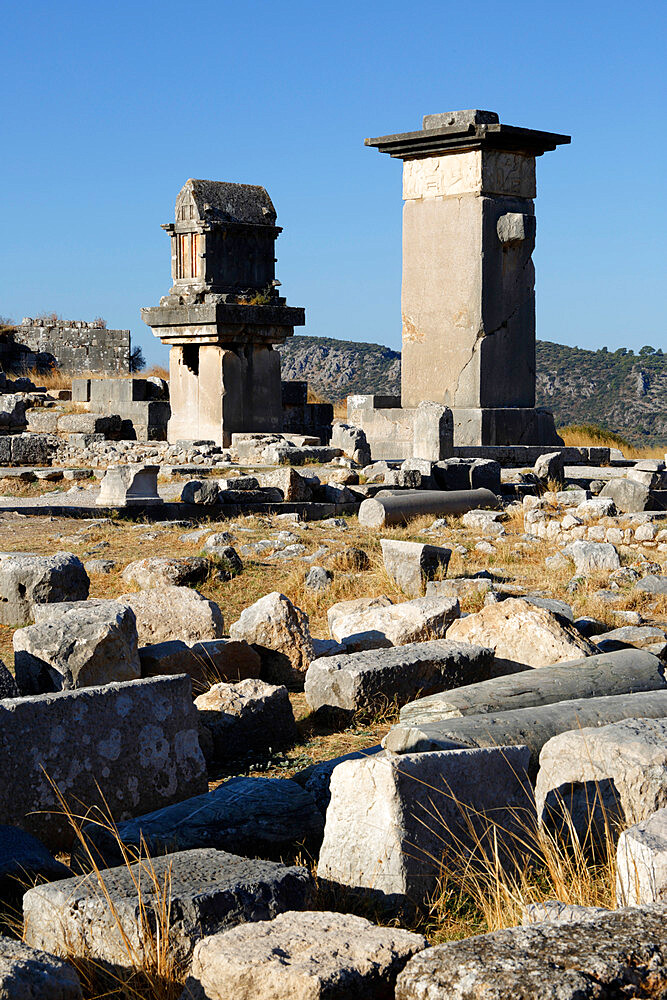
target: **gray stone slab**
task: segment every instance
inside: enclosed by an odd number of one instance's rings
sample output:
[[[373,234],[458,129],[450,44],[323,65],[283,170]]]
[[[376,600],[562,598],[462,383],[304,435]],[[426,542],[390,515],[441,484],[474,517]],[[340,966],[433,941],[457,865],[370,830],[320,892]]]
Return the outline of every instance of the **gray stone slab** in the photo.
[[[320,845],[323,829],[323,817],[310,793],[291,780],[254,777],[234,777],[208,792],[118,824],[119,837],[127,847],[138,849],[143,840],[151,856],[205,847],[247,856],[277,858],[301,844],[312,850]],[[85,826],[85,834],[94,853],[107,868],[122,864],[123,858],[117,841],[105,827],[90,823]],[[76,847],[77,863],[89,868],[82,848]]]
[[[309,903],[312,892],[312,878],[305,868],[285,866],[274,862],[244,858],[211,849],[200,849],[182,852],[151,860],[104,870],[104,891],[94,877],[78,877],[34,888],[23,897],[25,938],[28,943],[58,955],[71,954],[82,956],[116,967],[126,967],[138,964],[150,953],[150,922],[155,919],[165,894],[157,889],[167,878],[170,886],[169,931],[171,953],[176,961],[187,963],[197,940],[247,921],[269,919],[286,910],[302,909]],[[145,918],[141,918],[136,882],[140,877]]]
[[[311,662],[306,675],[305,688],[306,700],[313,711],[324,708],[348,712],[379,709],[393,702],[400,705],[423,693],[446,690],[464,683],[486,680],[489,676],[493,659],[493,651],[484,647],[442,639],[429,642],[411,643],[387,649],[376,649],[321,658]]]
[[[613,1000],[627,984],[631,996],[662,997],[667,994],[667,935],[665,931],[667,907],[658,905],[644,908],[621,910],[576,923],[546,923],[524,928],[512,928],[435,946],[412,958],[398,978],[395,996],[397,1000],[536,1000],[593,1000]]]
[[[628,649],[525,671],[459,687],[454,690],[419,698],[401,708],[400,722],[403,727],[417,727],[430,722],[467,716],[493,713],[556,703],[569,698],[595,698],[642,691],[667,690],[664,663],[650,652]]]
[[[487,815],[492,820],[501,844],[509,848],[512,832],[517,833],[515,816],[531,809],[531,797],[525,775],[530,753],[525,747],[511,747],[368,757],[338,764],[331,777],[331,799],[327,812],[324,839],[318,863],[318,878],[362,890],[363,896],[393,905],[407,902],[421,906],[435,889],[443,864],[454,865],[463,854],[469,863],[477,852],[469,827],[471,823],[485,847],[489,848]]]
[[[634,906],[655,903],[667,903],[667,808],[661,808],[639,823],[632,826],[622,832],[617,843],[616,870],[617,876],[616,893],[619,905]]]
[[[348,760],[361,760],[371,756],[386,753],[379,744],[369,748],[347,754],[311,765],[293,775],[292,780],[300,785],[313,796],[320,812],[325,816],[330,800],[330,782],[332,773],[338,765]]]
[[[190,644],[178,639],[143,646],[138,649],[143,677],[184,673],[189,674],[193,681],[193,689],[198,693],[215,681],[239,681],[249,677],[259,677],[261,665],[260,655],[246,641],[236,641],[223,638],[199,641]]]
[[[404,754],[466,747],[501,746],[511,744],[526,744],[531,750],[530,776],[536,776],[540,751],[548,740],[561,733],[586,727],[597,727],[631,718],[667,718],[667,690],[661,690],[594,698],[585,698],[457,719],[447,719],[410,726],[401,724],[392,728],[383,741],[385,747],[395,752]]]
[[[82,1000],[83,994],[78,976],[71,964],[55,956],[29,946],[16,938],[0,935],[0,997],[4,1000]]]
[[[81,806],[100,804],[100,792],[119,821],[177,801],[207,789],[207,775],[198,740],[197,717],[191,695],[190,677],[179,675],[0,701],[0,754],[4,775],[0,787],[0,823],[19,826],[41,839],[51,850],[66,849],[72,844],[73,832],[60,807],[53,783],[78,812]]]
[[[228,761],[242,757],[249,753],[284,748],[296,742],[298,735],[292,707],[287,688],[281,685],[271,685],[254,677],[233,683],[217,683],[196,698],[195,703],[204,732],[200,741],[207,761]]]
[[[411,956],[427,947],[424,936],[398,928],[377,927],[361,916],[331,912],[288,912],[275,917],[272,921],[243,925],[205,939],[196,946],[190,978],[184,992],[183,1000],[196,997],[218,1000],[246,997],[261,1000],[280,997],[296,1000],[385,1000],[392,994],[396,976]]]
[[[77,556],[66,552],[59,552],[52,556],[43,556],[27,553],[6,553],[0,556],[0,624],[18,626],[27,624],[33,619],[33,605],[59,602],[69,600],[84,600],[88,597],[89,580],[82,563]]]
[[[0,826],[0,910],[6,906],[20,910],[20,900],[27,889],[38,882],[59,880],[68,877],[72,874],[67,866],[56,860],[52,853],[35,837],[15,826]]]
[[[438,575],[445,576],[451,555],[451,549],[438,546],[403,540],[389,539],[380,540],[385,569],[398,586],[407,596],[416,598],[424,595],[426,581],[435,579]]]

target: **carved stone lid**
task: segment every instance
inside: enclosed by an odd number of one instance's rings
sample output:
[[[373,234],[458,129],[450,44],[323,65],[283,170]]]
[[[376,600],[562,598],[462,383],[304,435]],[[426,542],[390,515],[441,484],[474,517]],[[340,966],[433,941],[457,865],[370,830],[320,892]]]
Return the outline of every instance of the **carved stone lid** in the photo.
[[[190,178],[180,191],[176,201],[175,216],[176,222],[185,221],[193,221],[248,224],[274,227],[276,220],[276,211],[266,189],[261,186]]]

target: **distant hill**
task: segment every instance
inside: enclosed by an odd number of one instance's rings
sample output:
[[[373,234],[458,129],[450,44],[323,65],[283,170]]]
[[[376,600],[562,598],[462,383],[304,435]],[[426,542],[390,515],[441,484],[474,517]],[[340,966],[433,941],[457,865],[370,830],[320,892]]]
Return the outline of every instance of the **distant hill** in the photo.
[[[620,434],[637,446],[667,442],[667,355],[646,345],[636,354],[629,349],[589,351],[548,342],[537,342],[537,403],[554,411],[557,425],[592,422]],[[380,345],[306,336],[294,336],[281,349],[283,379],[306,379],[319,395],[334,402],[354,393],[400,394],[400,353]]]

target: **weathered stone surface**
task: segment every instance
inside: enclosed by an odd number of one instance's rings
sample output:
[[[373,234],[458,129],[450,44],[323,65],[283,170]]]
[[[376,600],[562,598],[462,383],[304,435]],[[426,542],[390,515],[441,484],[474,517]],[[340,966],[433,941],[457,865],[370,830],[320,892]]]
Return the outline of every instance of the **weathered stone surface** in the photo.
[[[69,799],[88,806],[100,803],[100,791],[118,821],[182,799],[186,795],[205,790],[208,780],[198,740],[196,710],[192,703],[190,678],[178,676],[128,682],[1,701],[0,706],[0,755],[4,776],[0,786],[0,823],[19,826],[42,840],[51,849],[68,848],[74,835],[60,808],[53,784]]]
[[[415,700],[402,708],[400,714],[401,726],[416,726],[444,719],[498,712],[556,703],[567,698],[594,698],[642,691],[667,690],[664,664],[651,653],[637,650],[622,650],[577,660],[541,667],[538,671],[530,670],[494,678]]]
[[[16,678],[22,694],[35,694],[137,679],[141,676],[136,620],[133,610],[127,605],[117,601],[97,601],[87,607],[88,602],[45,621],[14,631],[13,640]]]
[[[426,597],[385,607],[374,607],[358,611],[336,618],[330,628],[331,636],[350,652],[394,646],[444,637],[452,622],[459,617],[460,609],[458,599],[449,597]]]
[[[554,923],[571,923],[594,919],[598,916],[611,913],[610,908],[577,905],[564,903],[557,900],[545,900],[545,902],[528,904],[525,908],[522,926],[530,926],[531,924],[547,922]]]
[[[321,566],[312,566],[305,578],[304,584],[308,589],[316,591],[323,591],[328,589],[332,583],[334,578],[333,572]]]
[[[542,455],[538,457],[533,470],[535,475],[540,479],[544,481],[553,481],[558,483],[562,483],[564,479],[564,461],[561,451]]]
[[[461,684],[484,680],[489,677],[493,656],[492,651],[478,646],[443,639],[402,645],[390,649],[372,650],[317,659],[310,664],[305,681],[306,699],[312,710],[324,708],[337,709],[349,712],[378,709],[388,703],[395,702],[400,705],[422,693],[446,690]]]
[[[643,648],[649,648],[655,652],[655,647],[661,644],[667,649],[667,642],[665,630],[652,626],[643,626],[627,625],[601,634],[595,637],[594,641],[597,648],[605,652],[626,647]]]
[[[319,846],[323,830],[323,817],[310,793],[291,780],[253,777],[234,777],[208,792],[118,824],[118,831],[122,844],[138,850],[143,840],[150,855],[154,856],[197,848],[208,847],[248,856],[276,857],[300,844],[306,844],[310,850]],[[107,866],[121,865],[123,861],[117,840],[104,826],[88,823],[85,827],[85,835],[95,854]],[[77,860],[81,861],[83,852],[79,846],[76,851]]]
[[[251,860],[211,849],[200,849],[177,853],[132,865],[132,871],[125,866],[104,870],[104,893],[94,878],[74,878],[31,889],[23,898],[25,938],[28,943],[56,954],[75,954],[120,967],[139,964],[150,951],[147,929],[160,906],[160,895],[150,874],[151,868],[160,884],[169,876],[170,884],[169,934],[171,952],[176,961],[187,962],[197,941],[206,936],[247,921],[269,919],[281,912],[304,907],[310,898],[312,880],[306,869],[260,860]],[[149,919],[142,920],[135,881],[141,876],[143,908]]]
[[[100,492],[95,502],[99,506],[142,506],[146,504],[157,505],[164,503],[158,492],[157,479],[159,465],[126,465],[124,466],[112,466],[108,468],[101,483]]]
[[[667,808],[661,808],[639,823],[623,831],[618,839],[616,860],[617,882],[616,893],[619,906],[634,906],[655,903],[667,903]]]
[[[79,979],[72,965],[55,956],[34,948],[17,939],[0,935],[0,997],[4,1000],[82,1000],[83,996]]]
[[[38,839],[15,826],[0,826],[0,910],[5,906],[20,910],[20,901],[27,888],[39,882],[56,880],[69,877],[71,873],[67,866],[56,860],[51,853]]]
[[[192,585],[203,582],[209,574],[210,566],[208,559],[201,557],[170,558],[155,556],[131,562],[124,569],[122,575],[124,581],[145,590],[155,588]]]
[[[627,513],[649,510],[653,508],[650,487],[630,479],[613,478],[606,483],[600,495],[612,499],[617,510]]]
[[[508,831],[513,825],[511,810],[530,808],[530,799],[524,773],[530,757],[526,747],[499,747],[490,749],[374,757],[340,763],[331,774],[331,800],[327,812],[324,838],[318,865],[318,877],[355,887],[392,902],[422,903],[434,889],[442,861],[447,855],[447,844],[459,838],[472,855],[476,852],[465,823],[470,820],[484,839],[483,814],[491,811],[494,823]]]
[[[538,667],[571,660],[596,653],[596,648],[573,627],[549,611],[520,598],[509,598],[501,602],[485,606],[480,612],[469,615],[453,623],[448,632],[448,637],[455,640],[474,643],[495,649],[494,673],[510,673],[529,667]]]
[[[644,593],[660,595],[667,594],[667,576],[650,574],[638,581],[635,585],[634,589]]]
[[[181,640],[173,640],[144,646],[139,649],[142,677],[185,673],[189,674],[193,682],[193,690],[200,691],[204,686],[221,681],[235,682],[250,677],[260,677],[261,660],[257,652],[246,642],[223,639],[216,639],[188,644]]]
[[[550,824],[560,824],[564,814],[569,815],[582,840],[591,818],[600,828],[604,827],[605,814],[612,825],[618,818],[625,827],[640,822],[657,810],[667,806],[667,718],[628,718],[624,721],[596,728],[580,728],[559,734],[546,742],[542,748],[536,786],[537,815]]]
[[[135,613],[140,646],[178,639],[190,643],[221,638],[224,631],[223,616],[217,604],[208,600],[195,590],[189,587],[166,586],[158,589],[149,589],[121,595],[118,600],[130,605]]]
[[[378,528],[404,524],[417,517],[430,514],[437,516],[455,515],[462,514],[469,510],[484,507],[495,508],[498,504],[498,496],[486,489],[471,490],[464,489],[457,491],[430,491],[418,490],[396,494],[377,495],[362,502],[358,515],[361,526]]]
[[[614,1000],[624,994],[636,997],[662,997],[667,989],[667,937],[665,931],[666,907],[655,906],[633,910],[622,910],[577,923],[547,923],[525,928],[512,928],[436,946],[414,957],[398,977],[395,1000],[535,1000]]]
[[[398,928],[378,927],[360,916],[331,912],[287,912],[276,917],[271,921],[242,925],[198,942],[194,953],[191,974],[182,999],[205,997],[209,1000],[265,1000],[282,997],[292,1000],[384,1000],[392,994],[396,977],[410,957],[426,947],[424,936]]]
[[[374,597],[359,598],[338,602],[330,607],[327,613],[327,620],[330,633],[334,623],[337,619],[353,613],[375,608],[388,607],[392,605],[391,599],[385,595],[379,595]]]
[[[340,449],[360,466],[367,466],[371,460],[371,451],[365,433],[361,428],[338,421],[334,421],[332,425],[332,434],[330,443],[332,447]]]
[[[414,410],[413,423],[413,457],[420,459],[425,459],[435,462],[446,459],[453,454],[454,432],[452,411],[449,407],[429,400],[421,400]]]
[[[23,430],[27,427],[26,410],[26,397],[20,393],[2,393],[0,396],[0,433],[7,434]]]
[[[258,679],[248,679],[235,683],[217,683],[195,699],[201,722],[209,737],[204,748],[206,759],[221,761],[240,757],[248,752],[282,748],[290,745],[296,740],[297,732],[293,711],[286,687],[272,685]]]
[[[0,699],[11,698],[18,697],[20,693],[15,678],[10,672],[4,663],[0,659]]]
[[[67,600],[84,600],[88,597],[89,580],[82,563],[75,555],[65,552],[59,552],[52,556],[41,556],[25,553],[8,554],[0,555],[0,624],[20,626],[32,621],[34,605],[59,602]]]
[[[628,719],[644,718],[659,719],[667,716],[667,690],[661,690],[603,697],[578,699],[457,719],[447,719],[408,726],[401,725],[393,727],[382,742],[387,748],[398,753],[422,752],[465,747],[523,744],[531,749],[531,776],[537,773],[540,752],[547,741],[559,734],[587,727],[598,727]]]
[[[262,486],[279,490],[285,502],[304,502],[312,499],[312,485],[291,466],[286,466],[264,474],[261,478]]]
[[[190,480],[184,484],[180,499],[182,503],[209,505],[214,505],[218,503],[220,490],[218,483],[214,480]]]
[[[262,661],[262,675],[271,682],[293,684],[302,682],[313,655],[308,616],[284,595],[276,591],[268,594],[243,611],[238,621],[230,626],[230,638],[238,640],[246,640],[259,654]]]
[[[330,800],[330,782],[332,773],[339,764],[349,760],[361,760],[379,754],[385,754],[382,745],[378,744],[369,748],[343,755],[311,765],[295,773],[291,778],[312,795],[322,815],[325,816]]]
[[[402,540],[388,539],[381,539],[382,556],[386,570],[402,591],[410,597],[421,597],[424,593],[426,581],[434,579],[438,575],[445,576],[451,555],[451,550],[443,547]]]
[[[595,573],[611,572],[620,568],[620,559],[615,546],[610,543],[579,540],[571,543],[561,551],[575,562],[575,575],[588,576]]]

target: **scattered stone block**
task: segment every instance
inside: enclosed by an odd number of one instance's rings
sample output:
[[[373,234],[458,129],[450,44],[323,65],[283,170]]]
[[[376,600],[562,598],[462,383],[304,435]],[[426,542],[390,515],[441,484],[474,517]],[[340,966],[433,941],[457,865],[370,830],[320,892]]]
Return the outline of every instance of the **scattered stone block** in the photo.
[[[369,498],[363,501],[358,512],[359,523],[363,526],[376,528],[393,526],[407,523],[414,518],[429,515],[441,516],[462,514],[469,510],[487,507],[494,508],[498,506],[498,497],[488,489],[464,489],[452,491],[444,489],[434,491],[418,490],[395,493],[388,491],[382,491],[373,498]],[[433,470],[439,469],[437,464]]]
[[[85,561],[84,566],[85,570],[88,575],[105,574],[111,573],[116,567],[116,562],[108,559],[94,558]]]
[[[157,478],[159,471],[159,465],[127,465],[109,467],[101,482],[100,492],[95,502],[100,506],[137,506],[162,504],[163,500],[158,493]]]
[[[667,594],[667,576],[651,574],[639,580],[635,585],[634,589],[644,593],[659,595]]]
[[[371,460],[371,450],[368,444],[365,432],[361,428],[338,421],[333,421],[332,428],[331,446],[340,450],[360,466],[368,466]]]
[[[287,866],[268,861],[243,858],[212,849],[200,849],[181,852],[135,864],[104,870],[104,892],[92,877],[73,878],[32,889],[23,897],[25,938],[28,943],[59,955],[73,954],[115,967],[139,965],[150,952],[149,928],[156,922],[162,895],[157,889],[167,877],[170,883],[169,940],[174,960],[187,964],[197,940],[240,923],[268,919],[283,911],[303,908],[309,900],[313,882],[305,868]],[[140,877],[142,886],[143,920],[135,882]]]
[[[394,726],[383,740],[383,746],[397,753],[423,752],[466,747],[526,744],[531,750],[530,777],[537,775],[540,753],[546,742],[559,734],[588,727],[598,727],[632,718],[660,719],[667,716],[667,689],[593,698],[582,698],[536,706],[459,718],[444,719],[420,724]]]
[[[112,681],[130,681],[141,677],[135,612],[128,605],[115,601],[102,600],[90,604],[86,602],[53,618],[15,631],[13,640],[16,679],[22,694],[36,694],[106,684]]]
[[[512,673],[528,667],[541,667],[559,662],[565,662],[596,653],[596,648],[571,625],[552,612],[521,598],[509,598],[501,602],[487,605],[478,613],[467,615],[451,625],[448,634],[450,639],[477,644],[495,649],[494,672],[498,675],[504,673]]]
[[[600,496],[610,498],[618,511],[625,513],[638,512],[655,509],[655,504],[649,487],[632,479],[614,479],[609,480],[601,491]]]
[[[500,463],[489,459],[475,459],[470,463],[469,470],[470,487],[472,490],[481,489],[485,489],[496,495],[501,492],[501,468]]]
[[[181,494],[180,501],[187,504],[216,505],[219,501],[219,497],[220,489],[218,483],[214,480],[190,480],[184,484]]]
[[[20,910],[20,902],[26,889],[39,882],[58,880],[69,877],[72,873],[68,867],[55,859],[50,851],[35,837],[15,826],[0,826],[0,909],[7,907],[11,910]]]
[[[308,589],[316,591],[326,591],[331,585],[334,578],[333,572],[321,566],[312,566],[309,571],[305,579],[304,584]]]
[[[618,821],[626,826],[641,822],[657,810],[667,806],[667,718],[629,718],[596,728],[580,728],[562,733],[545,742],[541,752],[535,792],[538,816],[551,827],[570,820],[583,841],[591,821],[599,831],[604,831],[605,818],[611,827]]]
[[[447,548],[414,542],[389,539],[380,539],[385,569],[402,591],[410,597],[423,597],[426,581],[434,579],[438,574],[445,575],[452,551]]]
[[[231,997],[251,996],[257,1000],[280,997],[296,1000],[350,1000],[355,997],[371,1000],[384,1000],[392,994],[396,978],[410,957],[427,947],[424,936],[398,928],[379,927],[359,916],[334,912],[287,912],[271,920],[242,925],[204,939],[195,948],[190,978],[183,997],[200,995],[213,1000],[227,1000]]]
[[[383,747],[379,744],[360,751],[356,751],[311,765],[294,774],[292,779],[312,795],[321,814],[325,817],[330,800],[330,782],[332,773],[339,764],[348,760],[361,760],[377,754],[385,754]]]
[[[283,748],[292,744],[297,738],[296,723],[286,687],[272,685],[258,679],[248,679],[235,683],[217,683],[194,700],[200,715],[200,721],[207,734],[204,750],[207,760],[220,761],[238,758],[249,752]]]
[[[582,1000],[586,998],[613,998],[626,983],[634,996],[659,997],[667,991],[667,941],[664,932],[666,909],[664,905],[613,912],[580,922],[540,924],[532,927],[507,929],[434,946],[413,957],[397,979],[396,1000],[512,1000],[520,998],[549,998],[555,1000]]]
[[[20,692],[17,684],[15,678],[2,661],[0,659],[0,699],[12,698],[20,696]]]
[[[349,614],[369,609],[392,606],[392,600],[387,595],[380,595],[375,597],[360,598],[338,602],[330,607],[327,613],[327,620],[330,633],[334,623],[338,618],[342,618]]]
[[[664,664],[649,652],[628,649],[558,664],[543,666],[538,671],[527,670],[514,674],[500,676],[415,700],[403,707],[400,713],[401,726],[410,727],[445,719],[479,715],[556,703],[565,699],[595,698],[642,691],[667,690]]]
[[[453,455],[454,439],[453,414],[450,408],[429,400],[422,400],[414,410],[413,427],[413,443],[412,454],[419,459],[424,459],[436,462],[446,459]]]
[[[618,552],[612,543],[578,540],[570,544],[562,550],[563,554],[570,557],[574,562],[576,575],[586,577],[596,573],[611,572],[620,568],[620,560]]]
[[[240,476],[233,478],[218,479],[218,484],[220,491],[224,492],[228,490],[243,491],[254,491],[259,489],[259,483],[256,477],[250,476]]]
[[[41,556],[25,553],[8,554],[0,555],[0,624],[18,626],[27,624],[34,618],[34,605],[74,600],[87,600],[89,589],[89,580],[81,560],[71,553],[59,552],[52,556]]]
[[[78,975],[71,964],[44,951],[33,948],[16,938],[0,935],[0,996],[5,1000],[83,1000],[83,995]]]
[[[616,629],[612,630],[595,637],[594,641],[598,649],[603,652],[610,652],[614,650],[630,647],[637,648],[648,648],[659,655],[667,650],[667,637],[665,629],[645,625],[641,626],[627,625]]]
[[[332,638],[344,645],[348,652],[358,652],[363,650],[384,648],[444,637],[452,623],[460,614],[459,601],[454,597],[425,597],[384,607],[373,607],[355,611],[335,619],[330,628]]]
[[[59,417],[58,422],[58,431],[62,434],[103,434],[107,439],[120,436],[121,430],[121,417],[117,414],[103,414],[87,412],[66,414]]]
[[[25,430],[27,425],[26,408],[26,397],[20,393],[4,393],[0,395],[0,434],[11,434]]]
[[[279,490],[282,498],[286,502],[304,502],[312,500],[312,487],[305,477],[301,475],[290,465],[265,474],[261,478],[262,486]]]
[[[118,600],[130,605],[135,613],[140,646],[177,639],[190,643],[221,638],[224,632],[223,616],[217,604],[204,598],[200,593],[190,587],[165,586],[121,595]]]
[[[310,634],[308,616],[284,595],[273,591],[244,610],[238,621],[230,626],[230,638],[238,640],[246,640],[258,652],[262,661],[262,676],[273,683],[285,683],[291,685],[302,683],[309,664],[313,656],[312,640]]]
[[[564,482],[564,460],[561,451],[540,455],[535,463],[533,471],[536,477],[544,482],[553,481],[559,483]]]
[[[0,706],[0,758],[3,762],[3,780],[0,784],[0,823],[19,826],[38,837],[52,850],[69,848],[74,835],[55,794],[54,784],[69,801],[76,800],[75,810],[100,803],[100,792],[118,821],[179,800],[207,788],[206,770],[198,739],[196,707],[192,704],[190,679],[186,675],[128,682],[1,701]]]
[[[207,847],[247,856],[252,855],[275,858],[299,845],[306,845],[310,849],[319,847],[323,831],[323,816],[310,793],[291,780],[253,777],[234,777],[212,790],[117,825],[121,842],[128,848],[139,850],[142,840],[151,857],[197,848]],[[86,840],[95,858],[108,867],[123,864],[123,857],[117,840],[105,826],[89,823],[84,828]],[[91,867],[79,845],[75,850],[76,861],[85,868]]]
[[[195,585],[206,580],[210,570],[210,563],[208,559],[203,557],[194,557],[172,558],[155,556],[131,562],[124,569],[122,575],[125,583],[134,584],[143,590],[162,587],[178,587]]]
[[[246,642],[223,639],[213,639],[189,644],[181,640],[173,640],[144,646],[139,649],[141,675],[145,677],[186,673],[192,678],[194,690],[198,690],[220,681],[234,682],[260,676],[261,660],[257,652]]]
[[[620,906],[639,906],[654,903],[667,903],[667,808],[661,808],[642,821],[623,831],[618,839],[616,860],[617,880],[616,896]]]
[[[306,700],[312,710],[325,709],[347,713],[378,710],[393,701],[401,706],[421,693],[446,690],[464,683],[486,680],[490,673],[493,654],[491,650],[466,643],[457,643],[446,639],[406,644],[383,650],[370,650],[314,660],[309,666],[305,681]]]
[[[446,849],[458,839],[471,860],[476,851],[467,823],[472,823],[480,838],[487,844],[483,814],[491,815],[501,837],[516,827],[512,812],[530,808],[530,793],[524,776],[530,754],[525,747],[518,746],[400,756],[378,756],[338,764],[331,776],[331,800],[327,812],[324,837],[318,864],[318,878],[365,890],[364,895],[394,905],[406,902],[421,905],[435,888],[442,863],[453,864],[455,859]]]

